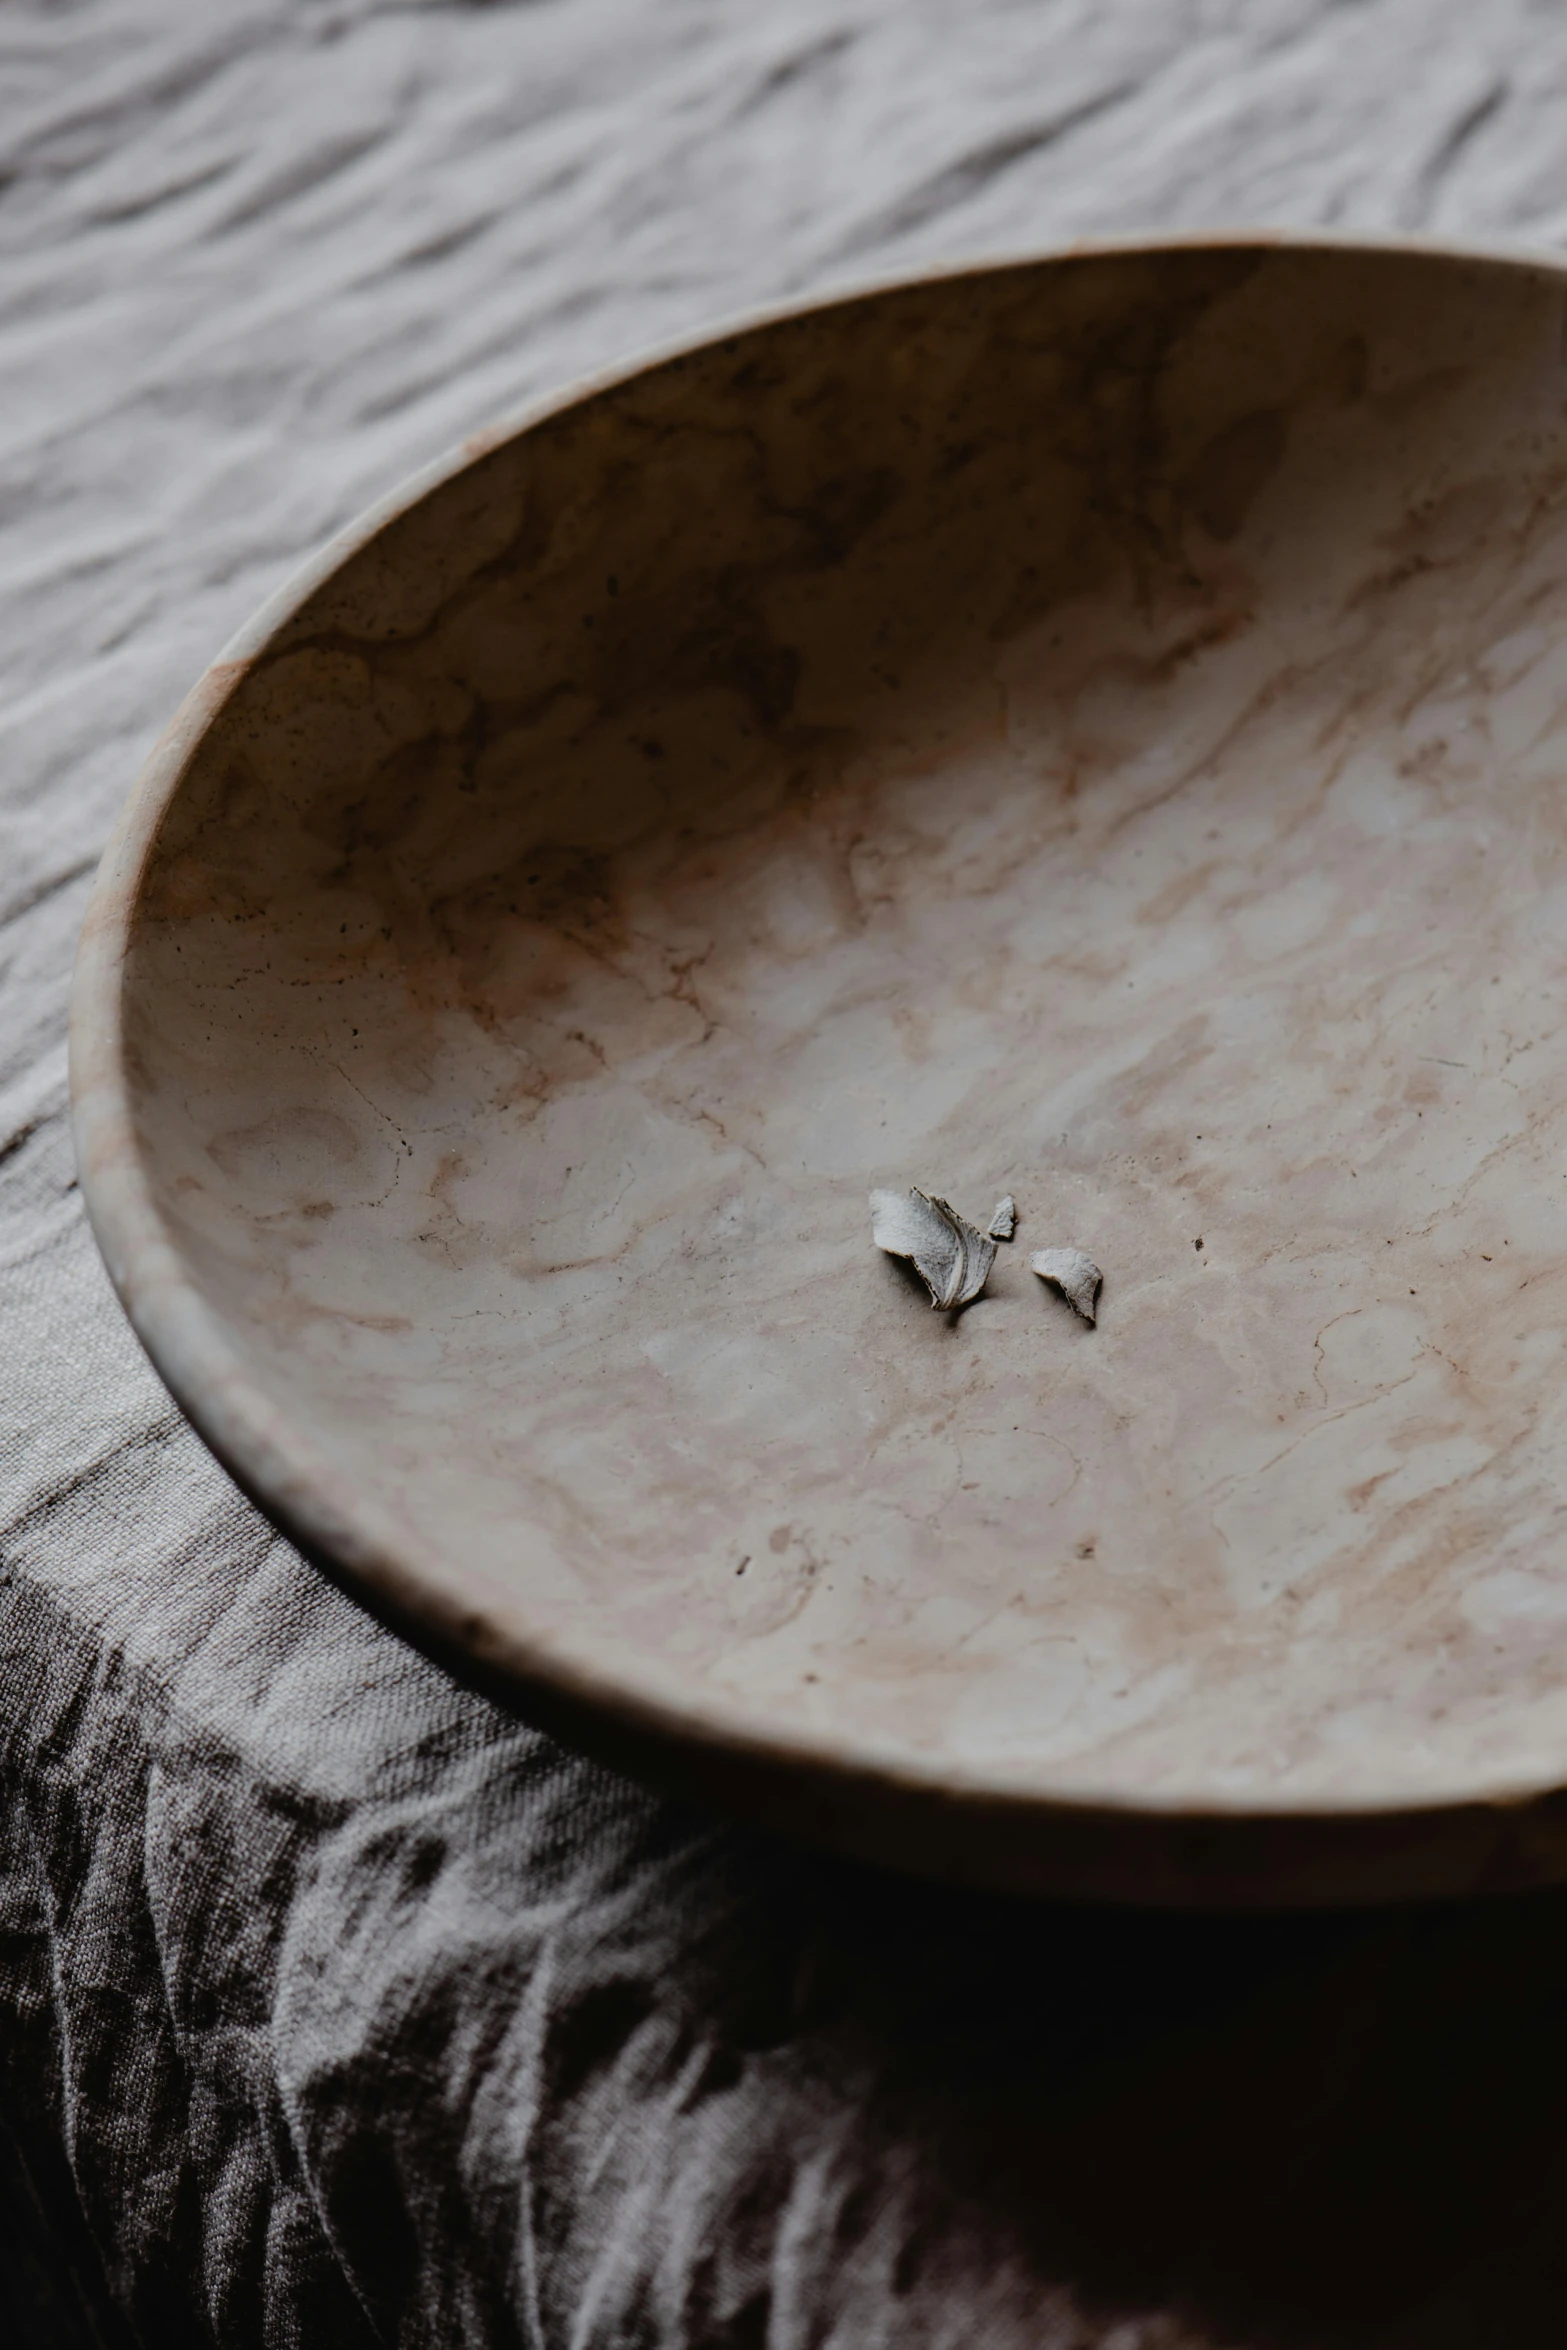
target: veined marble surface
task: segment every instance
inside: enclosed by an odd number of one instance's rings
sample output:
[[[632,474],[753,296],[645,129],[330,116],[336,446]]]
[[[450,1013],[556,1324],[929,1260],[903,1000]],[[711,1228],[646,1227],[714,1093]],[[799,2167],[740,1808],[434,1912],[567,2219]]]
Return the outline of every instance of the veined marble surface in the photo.
[[[188,1409],[289,1522],[430,1627],[528,1682],[710,1742],[718,1797],[726,1740],[843,1771],[847,1812],[878,1776],[986,1794],[1203,1814],[1388,1809],[1539,1791],[1567,1780],[1564,1306],[1567,1302],[1567,821],[1561,740],[1567,593],[1567,282],[1556,271],[1411,253],[1193,246],[942,280],[729,339],[485,444],[213,676],[158,761],[98,901],[78,1038],[87,1191],[130,1308]],[[949,1320],[869,1244],[867,1188],[914,1182],[980,1219],[1010,1190],[1021,1219],[981,1301]],[[1105,1270],[1098,1329],[1081,1326],[1027,1269],[1033,1248],[1078,1244]],[[124,1058],[105,1025],[123,945]]]
[[[1346,226],[1560,248],[1567,233],[1567,13],[1536,0],[821,0],[500,0],[15,1],[0,16],[6,127],[0,822],[0,1265],[0,1602],[4,1799],[0,1807],[0,2128],[31,2132],[39,2191],[11,2196],[0,2145],[0,2293],[9,2350],[94,2350],[121,2337],[479,2350],[628,2340],[659,2350],[974,2350],[1538,2349],[1559,2335],[1567,1893],[1290,1921],[1125,1914],[972,1895],[841,1865],[653,1799],[493,1707],[383,1631],[267,1526],[208,1455],[129,1334],[81,1216],[65,1106],[64,998],[94,862],[149,746],[205,663],[308,550],[413,469],[511,405],[737,310],[875,272],[1166,225]],[[61,2209],[101,2250],[113,2304],[76,2326],[28,2294],[29,2274]],[[1072,1318],[1025,1270],[1040,1233],[1025,1223],[1008,1263],[1070,1337]],[[1416,1832],[1406,1816],[1372,1892],[1390,1889]]]

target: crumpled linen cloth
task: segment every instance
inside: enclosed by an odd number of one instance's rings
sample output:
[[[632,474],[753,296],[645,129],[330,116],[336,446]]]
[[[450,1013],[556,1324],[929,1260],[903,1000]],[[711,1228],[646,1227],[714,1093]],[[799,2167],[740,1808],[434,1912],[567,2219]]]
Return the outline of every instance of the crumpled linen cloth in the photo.
[[[351,0],[13,0],[0,19],[0,2295],[0,2336],[10,2345],[543,2346],[558,2350],[1186,2349],[1347,2344],[1489,2350],[1562,2338],[1567,2287],[1567,1909],[1559,1898],[1391,1917],[1226,1922],[1099,1916],[960,1897],[790,1851],[635,1790],[461,1690],[309,1571],[234,1493],[171,1406],[122,1324],[82,1220],[67,1134],[63,1031],[70,958],[95,857],[145,747],[230,629],[324,536],[420,462],[524,397],[742,307],[902,266],[1172,224],[1321,223],[1554,243],[1567,225],[1567,12],[1536,0],[553,0],[468,7]]]

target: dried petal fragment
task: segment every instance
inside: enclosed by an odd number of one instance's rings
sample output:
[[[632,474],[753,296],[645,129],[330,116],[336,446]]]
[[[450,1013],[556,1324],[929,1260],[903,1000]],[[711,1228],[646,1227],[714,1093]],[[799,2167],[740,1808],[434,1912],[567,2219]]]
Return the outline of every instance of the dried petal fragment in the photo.
[[[1011,1241],[1015,1234],[1017,1218],[1016,1203],[1011,1195],[1007,1195],[998,1202],[987,1227],[988,1236],[997,1241]]]
[[[1032,1269],[1040,1278],[1059,1291],[1089,1325],[1095,1324],[1097,1299],[1102,1280],[1101,1271],[1086,1254],[1074,1248],[1053,1248],[1037,1251],[1031,1259]]]
[[[931,1294],[933,1308],[950,1311],[971,1302],[983,1289],[995,1257],[995,1241],[977,1231],[946,1202],[911,1188],[907,1193],[881,1190],[869,1194],[875,1244],[886,1252],[912,1261]]]

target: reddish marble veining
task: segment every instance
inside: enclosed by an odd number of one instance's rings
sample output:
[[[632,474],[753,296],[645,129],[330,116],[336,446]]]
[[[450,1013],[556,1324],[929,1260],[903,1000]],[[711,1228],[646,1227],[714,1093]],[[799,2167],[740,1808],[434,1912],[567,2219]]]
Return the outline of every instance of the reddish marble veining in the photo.
[[[738,333],[471,450],[215,671],[146,776],[96,900],[78,997],[76,1078],[86,1191],[130,1311],[187,1410],[263,1500],[382,1600],[629,1760],[863,1850],[1008,1881],[1231,1898],[1374,1892],[1560,1872],[1554,1807],[1494,1812],[1566,1781],[1567,807],[1561,776],[1567,569],[1564,279],[1552,270],[1424,254],[1268,245],[1089,256],[921,284]],[[980,1302],[949,1322],[868,1241],[866,1190],[913,1182],[982,1217],[1010,1190],[1021,1221]],[[1031,1250],[1066,1240],[1104,1268],[1098,1329],[1076,1322],[1028,1271]]]

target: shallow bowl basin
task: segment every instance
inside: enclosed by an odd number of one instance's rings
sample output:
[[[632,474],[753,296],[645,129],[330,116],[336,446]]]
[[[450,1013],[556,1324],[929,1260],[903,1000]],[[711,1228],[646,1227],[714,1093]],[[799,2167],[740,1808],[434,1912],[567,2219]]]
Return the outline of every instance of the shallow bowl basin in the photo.
[[[1264,241],[1089,252],[914,282],[761,322],[593,387],[472,444],[341,539],[203,679],[146,769],[96,888],[77,981],[72,1068],[84,1191],[113,1276],[158,1369],[217,1454],[284,1529],[386,1615],[571,1738],[679,1790],[855,1852],[974,1881],[1140,1899],[1278,1903],[1448,1891],[1567,1875],[1567,279],[1554,267],[1413,250]],[[914,1184],[983,1221],[1008,1191],[1021,1219],[979,1302],[948,1316],[870,1240],[868,1190]],[[1028,1270],[1042,1246],[1086,1250],[1105,1274],[1095,1329]]]

